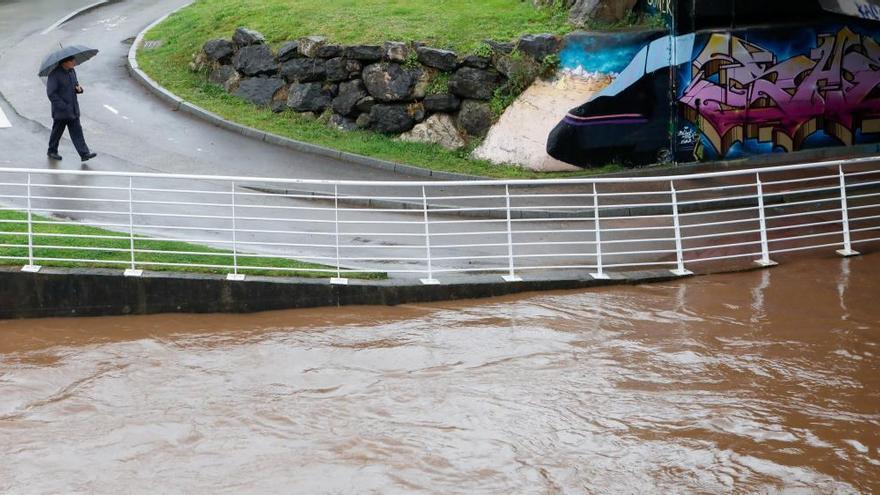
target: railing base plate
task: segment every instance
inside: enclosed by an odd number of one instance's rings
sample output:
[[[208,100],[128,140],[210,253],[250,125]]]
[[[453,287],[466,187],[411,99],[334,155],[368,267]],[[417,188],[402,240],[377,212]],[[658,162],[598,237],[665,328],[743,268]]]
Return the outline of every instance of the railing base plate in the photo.
[[[777,262],[770,260],[756,260],[752,263],[761,267],[768,267],[777,266],[778,264]]]
[[[245,281],[247,275],[243,274],[234,274],[230,273],[232,274],[227,274],[226,280],[230,281]]]
[[[344,278],[334,277],[330,279],[330,283],[334,285],[348,285],[349,283],[349,278]]]
[[[593,279],[602,280],[610,280],[611,277],[607,274],[603,273],[589,273],[589,274]]]
[[[38,265],[26,265],[21,268],[22,273],[23,272],[33,273],[37,273],[41,270],[42,266]]]
[[[506,275],[501,278],[507,282],[521,282],[524,280],[520,277],[515,275]]]
[[[420,279],[420,282],[424,285],[440,285],[440,284],[439,280],[431,278],[427,278],[423,279]]]
[[[669,271],[674,275],[681,277],[690,276],[694,274],[692,271],[685,269],[674,269]]]
[[[849,249],[843,249],[835,251],[837,254],[844,257],[848,257],[857,256],[861,254],[860,252]]]
[[[141,277],[143,274],[143,270],[135,269],[126,269],[124,272],[124,276],[127,277]]]

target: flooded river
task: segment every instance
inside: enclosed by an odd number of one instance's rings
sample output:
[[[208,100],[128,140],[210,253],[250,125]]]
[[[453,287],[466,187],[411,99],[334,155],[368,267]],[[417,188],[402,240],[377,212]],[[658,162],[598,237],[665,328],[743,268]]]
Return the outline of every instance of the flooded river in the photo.
[[[880,482],[880,253],[848,260],[831,258],[791,261],[770,270],[703,277],[656,285],[538,294],[462,303],[294,311],[238,316],[169,316],[0,322],[0,493],[377,493],[451,494],[638,493],[878,493]]]

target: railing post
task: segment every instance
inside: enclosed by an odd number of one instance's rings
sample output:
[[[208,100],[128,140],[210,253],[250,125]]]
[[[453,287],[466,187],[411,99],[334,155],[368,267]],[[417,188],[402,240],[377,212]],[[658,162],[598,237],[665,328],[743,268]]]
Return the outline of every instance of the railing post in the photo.
[[[130,263],[130,267],[124,271],[124,276],[129,277],[139,277],[143,275],[143,271],[136,268],[135,252],[134,245],[134,233],[133,210],[133,179],[130,175],[128,182],[128,202],[129,224]]]
[[[227,274],[227,280],[236,281],[244,281],[247,276],[238,273],[237,237],[236,206],[236,192],[235,183],[232,181],[231,186],[232,232],[233,269],[233,273]]]
[[[422,186],[423,211],[425,239],[427,267],[427,277],[420,280],[424,285],[438,285],[439,281],[433,277],[432,261],[432,257],[430,241],[430,234],[427,199],[425,186]]]
[[[32,194],[31,189],[32,177],[29,172],[27,175],[27,215],[28,237],[28,264],[22,267],[21,271],[25,272],[36,273],[40,271],[42,267],[35,264],[34,259],[33,225],[32,212]]]
[[[335,242],[336,264],[337,268],[336,277],[331,278],[330,283],[338,285],[347,285],[349,281],[348,278],[344,278],[341,276],[340,253],[340,236],[339,215],[338,184],[334,184],[334,214],[335,236]]]
[[[762,255],[761,259],[757,260],[754,263],[760,266],[765,267],[774,266],[778,264],[769,258],[769,246],[766,222],[765,209],[762,183],[760,179],[760,173],[756,173],[756,181],[758,205],[760,230],[761,247]]]
[[[596,183],[593,183],[594,216],[595,241],[597,265],[597,271],[590,274],[592,278],[604,280],[611,279],[608,275],[604,273],[602,256],[601,233],[601,228],[599,202],[599,198]]]
[[[677,263],[677,268],[670,271],[677,276],[685,276],[694,275],[691,271],[686,269],[684,265],[684,257],[683,253],[681,229],[680,224],[679,209],[676,190],[674,186],[674,181],[670,181],[670,185],[673,214],[673,220],[675,236],[675,240]]]
[[[506,215],[508,249],[509,273],[501,278],[508,282],[519,282],[523,279],[515,274],[513,251],[512,231],[511,210],[511,206],[509,189],[509,185],[505,183]]]
[[[856,256],[860,254],[859,252],[853,250],[851,243],[850,226],[848,212],[848,205],[845,175],[843,171],[842,165],[839,165],[839,173],[840,191],[843,233],[843,249],[835,251],[840,255],[845,257]]]

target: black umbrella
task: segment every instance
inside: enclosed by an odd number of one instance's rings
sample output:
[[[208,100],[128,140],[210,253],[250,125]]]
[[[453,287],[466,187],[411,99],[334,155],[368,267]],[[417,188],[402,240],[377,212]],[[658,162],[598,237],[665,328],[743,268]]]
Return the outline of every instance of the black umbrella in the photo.
[[[40,67],[39,76],[44,77],[48,76],[58,65],[60,61],[70,57],[75,57],[78,65],[92,58],[98,53],[98,49],[93,49],[79,45],[71,45],[60,49],[52,53],[45,58]]]

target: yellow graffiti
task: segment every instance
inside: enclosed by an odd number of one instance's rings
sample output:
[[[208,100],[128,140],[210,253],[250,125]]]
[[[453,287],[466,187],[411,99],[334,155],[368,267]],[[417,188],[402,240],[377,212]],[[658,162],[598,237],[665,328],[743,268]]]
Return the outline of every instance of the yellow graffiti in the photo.
[[[672,6],[673,0],[647,0],[648,5],[656,9],[661,13],[666,14],[671,14],[672,10]]]

